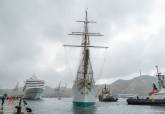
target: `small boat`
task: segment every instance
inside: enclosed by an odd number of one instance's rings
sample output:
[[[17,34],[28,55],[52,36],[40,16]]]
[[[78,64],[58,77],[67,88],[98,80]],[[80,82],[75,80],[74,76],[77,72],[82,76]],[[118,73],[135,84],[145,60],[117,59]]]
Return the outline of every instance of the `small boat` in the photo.
[[[14,114],[35,114],[33,113],[31,108],[27,107],[27,103],[23,97],[21,97],[17,100],[19,100],[17,103],[16,107],[15,105],[15,109],[13,113]]]
[[[104,102],[115,102],[119,99],[116,97],[111,95],[110,91],[111,90],[107,88],[105,83],[105,86],[102,90],[101,94],[99,96],[99,101]]]
[[[148,97],[146,98],[139,98],[138,96],[135,98],[129,98],[127,99],[127,103],[130,105],[157,105],[157,106],[161,105],[165,105],[165,75],[162,75],[160,71],[159,73],[158,66],[156,66],[157,72],[156,77],[157,75],[158,79],[159,91],[157,88],[155,84],[153,82],[153,88],[151,92],[150,92]]]

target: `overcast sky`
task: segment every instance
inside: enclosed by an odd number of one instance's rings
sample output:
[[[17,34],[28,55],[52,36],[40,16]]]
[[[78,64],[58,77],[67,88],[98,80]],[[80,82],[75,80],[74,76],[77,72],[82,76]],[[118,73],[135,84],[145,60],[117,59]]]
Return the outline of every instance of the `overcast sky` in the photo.
[[[85,15],[85,11],[88,7],[89,20],[93,20],[97,21],[97,24],[93,24],[88,27],[91,32],[99,32],[105,35],[102,37],[92,37],[90,42],[94,45],[98,45],[109,46],[109,49],[91,49],[91,56],[95,80],[98,84],[111,82],[118,79],[129,79],[139,75],[139,69],[141,69],[143,74],[150,74],[154,75],[155,71],[154,66],[159,64],[161,72],[165,73],[165,13],[164,15],[165,7],[165,0],[0,0],[0,88],[13,88],[19,81],[23,86],[23,82],[30,77],[34,72],[39,79],[45,80],[46,84],[52,87],[56,87],[61,79],[63,85],[71,87],[74,79],[75,79],[80,57],[80,49],[72,48],[64,48],[63,44],[81,44],[81,37],[74,36],[74,37],[67,35],[73,31],[82,31],[83,24],[74,22],[77,20],[83,20]]]

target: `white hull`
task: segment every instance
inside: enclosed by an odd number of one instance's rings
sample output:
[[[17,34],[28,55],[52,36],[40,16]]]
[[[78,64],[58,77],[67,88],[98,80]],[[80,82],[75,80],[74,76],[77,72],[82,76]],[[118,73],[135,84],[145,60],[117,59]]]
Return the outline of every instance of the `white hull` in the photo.
[[[165,89],[163,87],[159,92],[152,95],[152,99],[165,99]]]
[[[32,87],[34,88],[27,88],[24,93],[24,98],[27,99],[41,99],[41,95],[42,95],[44,89],[42,88],[36,88]]]
[[[83,87],[80,91],[78,88],[76,84],[74,84],[72,89],[73,93],[73,102],[75,105],[90,106],[95,105],[95,96],[94,87],[90,87],[92,88],[89,90],[85,87]]]

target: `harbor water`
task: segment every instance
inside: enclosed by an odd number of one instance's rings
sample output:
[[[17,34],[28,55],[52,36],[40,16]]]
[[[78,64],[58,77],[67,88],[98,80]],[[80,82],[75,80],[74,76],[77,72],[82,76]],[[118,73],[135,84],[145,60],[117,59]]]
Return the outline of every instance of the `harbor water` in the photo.
[[[32,108],[34,114],[165,114],[165,106],[145,106],[131,105],[127,105],[126,100],[127,99],[119,99],[119,101],[117,102],[99,102],[98,100],[95,107],[86,108],[82,108],[74,107],[72,103],[72,99],[70,98],[64,98],[60,100],[59,100],[56,98],[43,98],[42,100],[34,101],[27,101],[29,106]]]

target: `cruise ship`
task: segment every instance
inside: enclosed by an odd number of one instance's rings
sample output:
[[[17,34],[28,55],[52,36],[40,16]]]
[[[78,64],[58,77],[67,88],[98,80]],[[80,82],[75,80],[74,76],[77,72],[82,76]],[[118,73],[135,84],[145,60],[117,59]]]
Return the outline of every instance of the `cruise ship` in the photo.
[[[41,99],[41,96],[44,90],[44,81],[43,80],[39,80],[34,74],[31,78],[26,80],[25,85],[23,89],[24,93],[24,98],[27,99],[33,99],[33,100],[37,99]]]

